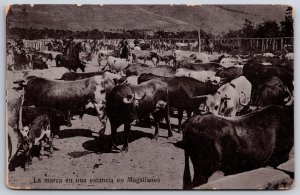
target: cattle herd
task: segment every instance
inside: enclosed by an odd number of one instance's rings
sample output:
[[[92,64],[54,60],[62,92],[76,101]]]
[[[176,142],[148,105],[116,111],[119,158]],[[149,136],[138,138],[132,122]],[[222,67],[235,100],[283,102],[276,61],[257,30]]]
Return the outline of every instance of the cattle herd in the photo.
[[[39,51],[10,44],[7,49],[7,69],[12,74],[22,74],[19,78],[12,76],[11,81],[7,81],[7,121],[8,143],[8,169],[13,172],[16,167],[15,159],[22,155],[24,171],[32,164],[33,148],[39,146],[38,156],[41,161],[45,155],[51,157],[53,153],[53,139],[58,139],[60,135],[60,126],[71,126],[74,115],[82,118],[85,113],[99,118],[99,137],[104,135],[109,120],[111,130],[111,138],[109,147],[111,152],[125,152],[130,150],[128,142],[132,125],[150,124],[154,126],[153,139],[157,139],[163,118],[168,132],[168,137],[172,137],[174,130],[182,133],[182,139],[173,145],[184,150],[184,157],[183,189],[190,189],[207,183],[210,176],[217,171],[222,171],[225,175],[229,175],[267,166],[275,167],[288,160],[290,152],[294,144],[294,99],[293,54],[284,52],[251,54],[247,55],[211,54],[171,49],[163,51],[152,49],[143,50],[137,46],[133,48],[128,47],[128,54],[125,59],[120,57],[124,48],[108,50],[102,48],[94,50],[92,43],[81,41],[76,43],[72,42],[62,45],[62,50],[54,50]],[[47,74],[41,74],[44,70],[32,70],[37,69],[57,70],[62,67],[66,68],[59,77],[54,78]],[[119,148],[117,142],[117,129],[124,124],[123,149]],[[178,117],[178,127],[171,126],[170,117]],[[189,165],[189,158],[192,162],[194,175],[192,180]],[[187,119],[183,121],[185,111]],[[80,68],[80,73],[76,72]]]

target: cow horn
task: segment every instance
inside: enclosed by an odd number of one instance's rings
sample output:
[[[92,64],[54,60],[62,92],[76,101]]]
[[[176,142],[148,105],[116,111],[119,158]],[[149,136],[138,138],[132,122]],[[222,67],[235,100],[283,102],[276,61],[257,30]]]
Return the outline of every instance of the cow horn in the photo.
[[[202,95],[200,96],[195,96],[191,98],[193,99],[206,99],[207,97],[207,95]]]
[[[288,100],[286,104],[284,105],[288,106],[292,105],[294,101],[294,98],[290,92],[290,90],[286,87],[288,86],[285,86],[285,90],[288,94],[288,99],[286,100]]]
[[[135,98],[135,95],[133,95],[130,99],[128,95],[126,98],[123,98],[123,102],[126,104],[129,104],[133,102]]]
[[[248,104],[246,104],[242,103],[240,97],[239,99],[239,104],[243,106],[248,106]]]

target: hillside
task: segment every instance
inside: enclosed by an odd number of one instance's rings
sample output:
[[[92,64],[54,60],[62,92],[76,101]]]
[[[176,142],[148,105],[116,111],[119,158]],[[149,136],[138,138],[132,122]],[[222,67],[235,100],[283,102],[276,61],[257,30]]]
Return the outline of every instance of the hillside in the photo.
[[[167,31],[188,30],[194,30],[200,27],[206,31],[216,34],[227,31],[240,29],[243,25],[245,19],[249,19],[256,24],[263,22],[265,20],[270,20],[281,21],[284,17],[287,6],[277,5],[209,5],[194,6],[178,5],[106,5],[102,6],[96,5],[85,5],[81,6],[71,5],[35,5],[32,7],[29,5],[12,5],[7,15],[7,22],[9,27],[40,28],[65,29],[77,31],[97,29],[101,30],[120,29],[153,29],[151,30],[163,29]]]

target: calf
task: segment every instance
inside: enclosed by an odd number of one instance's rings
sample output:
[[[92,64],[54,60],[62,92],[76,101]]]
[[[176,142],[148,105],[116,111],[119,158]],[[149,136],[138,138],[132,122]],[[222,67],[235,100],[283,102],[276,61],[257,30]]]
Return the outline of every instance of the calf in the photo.
[[[50,148],[49,153],[49,157],[52,157],[53,151],[53,144],[51,134],[50,125],[50,121],[49,117],[45,115],[41,115],[34,119],[30,126],[26,126],[20,131],[22,136],[25,141],[26,139],[26,146],[22,146],[25,148],[26,152],[26,156],[25,171],[27,171],[29,167],[30,164],[32,164],[32,149],[34,145],[39,145],[40,147],[39,156],[39,160],[42,160],[44,153],[45,141],[49,146]]]
[[[22,111],[22,120],[23,126],[27,126],[33,122],[35,118],[39,117],[37,116],[45,115],[50,119],[51,125],[51,130],[52,134],[54,137],[58,137],[59,131],[60,126],[64,125],[69,127],[73,125],[72,124],[70,120],[70,113],[65,113],[61,111],[55,109],[39,107],[35,108],[36,107],[23,106]]]

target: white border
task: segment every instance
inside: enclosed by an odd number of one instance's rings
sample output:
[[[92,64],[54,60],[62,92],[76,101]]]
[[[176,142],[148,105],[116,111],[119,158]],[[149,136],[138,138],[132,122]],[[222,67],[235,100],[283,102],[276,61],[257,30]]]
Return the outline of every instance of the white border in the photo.
[[[300,142],[299,135],[300,135],[299,130],[300,120],[298,99],[299,95],[299,86],[296,84],[295,89],[295,100],[296,98],[295,107],[295,149],[296,165],[295,184],[293,190],[279,191],[195,191],[191,192],[181,191],[134,191],[110,191],[88,190],[90,191],[82,190],[73,191],[62,190],[58,191],[52,190],[34,190],[27,191],[23,190],[21,191],[11,190],[6,187],[5,169],[5,135],[5,76],[6,67],[5,62],[5,44],[6,37],[5,26],[5,6],[8,4],[287,4],[293,6],[295,15],[295,32],[294,30],[295,38],[295,84],[298,83],[300,72],[299,63],[300,47],[300,27],[299,23],[300,19],[299,13],[300,7],[300,0],[218,0],[203,0],[199,1],[193,0],[154,0],[150,1],[144,0],[103,0],[99,1],[95,0],[30,0],[0,0],[0,47],[0,98],[0,122],[2,129],[0,132],[0,152],[1,150],[0,159],[0,195],[7,194],[14,194],[31,195],[43,193],[43,195],[55,194],[56,195],[65,194],[63,195],[72,194],[87,194],[85,193],[94,194],[114,194],[131,195],[143,193],[145,195],[149,194],[162,195],[174,195],[186,193],[199,194],[203,195],[215,193],[227,195],[236,194],[272,194],[300,194],[299,173],[299,157],[300,155],[298,151]]]

